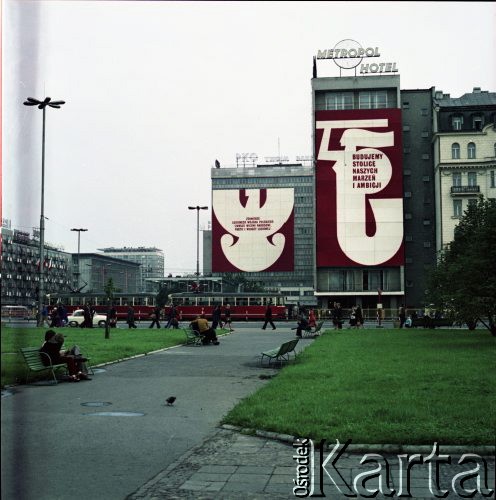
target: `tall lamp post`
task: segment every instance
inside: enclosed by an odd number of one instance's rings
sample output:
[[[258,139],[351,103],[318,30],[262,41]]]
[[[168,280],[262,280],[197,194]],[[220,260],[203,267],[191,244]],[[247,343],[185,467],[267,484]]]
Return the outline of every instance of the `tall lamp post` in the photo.
[[[72,228],[71,231],[76,232],[78,232],[78,249],[77,256],[78,254],[77,261],[77,283],[76,288],[79,288],[80,265],[80,233],[88,231],[88,229],[84,228]]]
[[[45,166],[45,129],[46,115],[45,111],[47,106],[53,108],[60,108],[66,101],[51,101],[51,97],[47,97],[42,101],[27,96],[27,100],[23,104],[27,106],[36,106],[43,111],[42,142],[42,165],[41,188],[41,204],[40,227],[40,261],[39,280],[38,315],[38,324],[41,325],[42,317],[42,312],[45,295],[44,284],[44,201],[44,188]]]
[[[198,283],[198,291],[199,289],[199,278],[200,274],[199,269],[199,211],[202,210],[207,210],[209,206],[188,206],[189,211],[190,210],[196,210],[197,212],[197,259],[196,274]]]

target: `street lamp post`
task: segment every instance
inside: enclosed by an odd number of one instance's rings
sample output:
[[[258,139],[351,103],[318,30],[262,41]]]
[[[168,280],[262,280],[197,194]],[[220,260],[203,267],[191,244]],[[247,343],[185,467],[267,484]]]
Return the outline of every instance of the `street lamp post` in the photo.
[[[188,206],[189,211],[190,210],[196,210],[197,212],[197,260],[196,273],[198,284],[198,289],[199,287],[199,278],[200,274],[199,269],[199,211],[202,210],[206,210],[209,208],[206,206]]]
[[[27,106],[33,106],[37,105],[43,112],[42,141],[42,165],[41,188],[41,203],[40,226],[40,259],[39,282],[38,313],[38,324],[41,325],[45,290],[44,283],[44,215],[44,188],[45,166],[45,137],[46,107],[59,108],[66,102],[64,101],[51,101],[51,97],[47,97],[42,101],[29,97],[23,104]]]
[[[77,263],[77,283],[76,288],[79,288],[80,265],[80,233],[88,231],[88,229],[82,228],[72,228],[71,231],[76,232],[78,232],[78,242]]]

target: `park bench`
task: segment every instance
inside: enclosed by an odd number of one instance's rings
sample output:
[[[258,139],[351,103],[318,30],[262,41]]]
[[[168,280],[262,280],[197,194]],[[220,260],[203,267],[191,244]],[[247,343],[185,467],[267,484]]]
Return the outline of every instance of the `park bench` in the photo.
[[[27,347],[25,348],[21,348],[20,350],[23,357],[27,366],[26,381],[27,385],[30,372],[39,372],[47,370],[51,372],[54,380],[55,384],[57,384],[57,379],[55,375],[55,370],[64,369],[67,373],[67,366],[65,363],[52,365],[50,357],[48,354],[40,352],[39,348],[33,347]],[[46,356],[51,363],[47,366],[43,364],[42,356]]]
[[[423,317],[419,318],[413,318],[411,328],[417,327],[430,328],[442,327],[443,326],[449,327],[453,326],[453,320],[448,319],[444,318],[438,318]]]
[[[261,352],[261,366],[265,357],[269,358],[269,367],[273,360],[282,363],[282,361],[289,361],[291,352],[296,356],[295,348],[298,343],[299,339],[298,338],[282,344],[280,347],[267,351]]]
[[[192,328],[188,326],[188,328],[182,330],[185,332],[186,338],[186,345],[193,345],[197,346],[202,345],[202,338],[200,334]]]
[[[315,327],[307,327],[302,333],[302,335],[316,337],[316,336],[320,335],[320,331],[324,323],[324,321],[318,321]]]

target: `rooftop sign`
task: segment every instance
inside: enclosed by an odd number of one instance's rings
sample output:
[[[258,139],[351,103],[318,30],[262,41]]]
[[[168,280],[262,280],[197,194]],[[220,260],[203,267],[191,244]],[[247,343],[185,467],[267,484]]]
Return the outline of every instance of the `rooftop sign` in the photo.
[[[348,39],[339,41],[333,49],[318,50],[316,59],[332,59],[336,65],[342,69],[353,69],[360,65],[360,74],[375,73],[393,73],[398,71],[395,63],[383,63],[362,64],[363,58],[380,57],[379,47],[362,47],[356,40]]]

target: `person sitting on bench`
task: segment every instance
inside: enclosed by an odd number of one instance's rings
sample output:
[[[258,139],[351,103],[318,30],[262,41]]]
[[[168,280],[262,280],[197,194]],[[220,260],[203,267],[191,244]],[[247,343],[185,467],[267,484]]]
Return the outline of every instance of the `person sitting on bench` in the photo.
[[[48,330],[45,335],[45,341],[39,350],[49,356],[48,360],[46,356],[42,356],[43,365],[50,366],[50,358],[52,365],[66,363],[71,381],[77,382],[81,380],[91,380],[86,373],[82,372],[83,364],[87,359],[69,354],[65,351],[60,351],[64,342],[64,337],[61,333],[56,333],[52,330]]]
[[[299,317],[298,320],[298,325],[296,329],[296,336],[301,338],[302,336],[302,331],[306,331],[310,328],[309,323],[306,316],[304,310]]]
[[[203,314],[198,316],[195,320],[191,322],[192,329],[198,331],[202,339],[202,344],[207,345],[211,343],[215,345],[220,345],[214,329],[210,328],[207,320]]]

